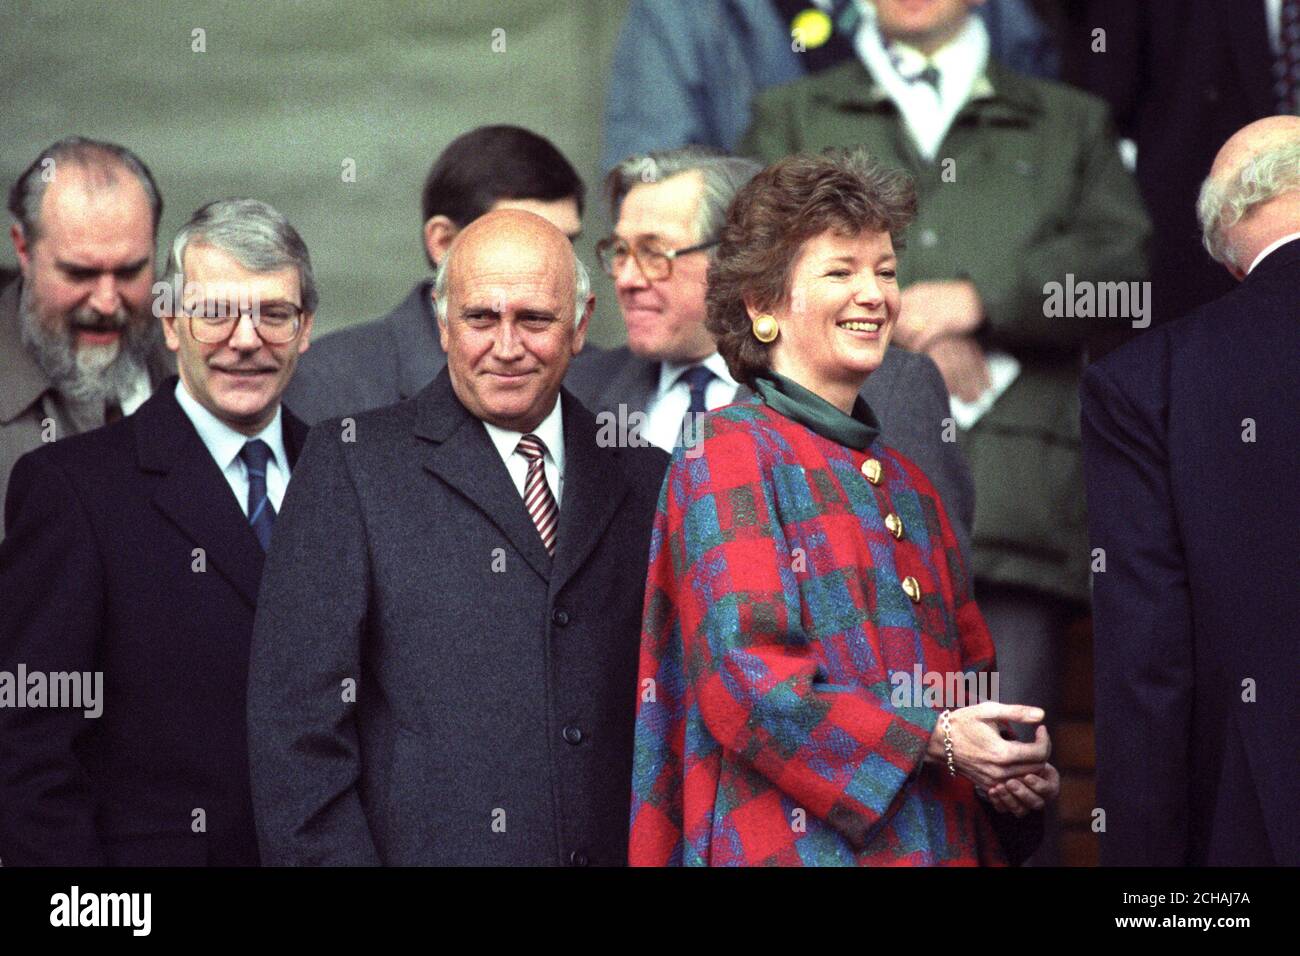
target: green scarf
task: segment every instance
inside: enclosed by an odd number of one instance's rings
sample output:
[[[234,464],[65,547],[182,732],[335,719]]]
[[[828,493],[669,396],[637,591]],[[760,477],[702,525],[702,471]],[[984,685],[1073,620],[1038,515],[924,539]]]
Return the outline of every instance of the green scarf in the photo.
[[[851,417],[816,394],[789,378],[768,370],[761,373],[755,383],[755,390],[766,405],[786,417],[805,426],[817,434],[844,446],[862,451],[866,449],[880,434],[879,422],[871,408],[860,395],[856,399]]]

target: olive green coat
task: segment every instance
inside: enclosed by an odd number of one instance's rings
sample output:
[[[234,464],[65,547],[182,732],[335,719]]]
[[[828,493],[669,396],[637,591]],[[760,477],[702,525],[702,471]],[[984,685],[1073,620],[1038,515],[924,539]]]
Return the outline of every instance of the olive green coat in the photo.
[[[755,101],[753,123],[739,150],[769,162],[793,152],[862,144],[881,162],[910,171],[916,182],[920,211],[899,261],[902,283],[968,277],[978,289],[987,317],[979,334],[986,347],[1010,352],[1023,363],[1020,376],[969,433],[957,436],[968,455],[975,479],[974,571],[980,581],[1019,585],[1081,603],[1088,600],[1089,556],[1081,475],[1078,382],[1090,336],[1132,322],[1132,317],[1072,318],[1045,316],[1047,283],[1113,282],[1145,280],[1149,224],[1135,183],[1122,165],[1104,104],[1098,99],[1063,85],[1021,76],[991,62],[971,101],[956,118],[932,165],[920,159],[895,107],[859,62],[852,62],[761,93]]]

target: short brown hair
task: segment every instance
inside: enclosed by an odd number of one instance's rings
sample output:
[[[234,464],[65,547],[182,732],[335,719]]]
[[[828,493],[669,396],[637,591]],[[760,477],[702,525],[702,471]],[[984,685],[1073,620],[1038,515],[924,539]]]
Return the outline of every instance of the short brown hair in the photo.
[[[708,277],[706,327],[712,333],[734,379],[752,388],[757,374],[770,368],[770,347],[754,338],[745,303],[746,297],[767,310],[789,300],[791,269],[805,241],[829,231],[850,235],[887,230],[897,250],[902,248],[902,234],[916,216],[916,193],[910,175],[880,164],[863,150],[830,149],[819,155],[797,154],[783,159],[760,172],[734,197]]]

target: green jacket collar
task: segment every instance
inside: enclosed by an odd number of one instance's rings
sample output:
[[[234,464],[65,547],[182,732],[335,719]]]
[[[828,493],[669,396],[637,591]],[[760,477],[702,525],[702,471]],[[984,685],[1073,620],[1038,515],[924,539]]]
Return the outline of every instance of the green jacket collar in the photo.
[[[851,417],[816,394],[788,378],[767,370],[755,381],[755,389],[762,402],[775,411],[829,440],[853,449],[864,450],[877,438],[880,432],[878,419],[866,401],[858,395]]]
[[[1043,104],[1034,80],[1012,71],[990,59],[983,77],[978,81],[973,95],[958,117],[974,114],[994,121],[1028,121],[1043,110]],[[830,104],[834,108],[865,111],[872,111],[885,107],[893,109],[892,103],[884,89],[861,62],[856,59],[813,75],[802,81],[809,84],[812,99]]]

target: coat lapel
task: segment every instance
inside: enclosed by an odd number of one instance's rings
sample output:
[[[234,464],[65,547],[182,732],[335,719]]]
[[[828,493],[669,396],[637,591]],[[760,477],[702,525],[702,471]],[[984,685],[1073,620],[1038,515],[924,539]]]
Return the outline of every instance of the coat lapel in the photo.
[[[562,409],[565,437],[565,468],[563,501],[560,510],[554,566],[551,576],[551,593],[556,595],[581,567],[598,543],[628,491],[628,486],[615,460],[620,449],[601,449],[597,444],[597,425],[595,419],[566,390],[562,390],[563,400]]]
[[[637,412],[645,413],[658,386],[660,364],[637,356],[628,351],[628,361],[621,365],[606,387],[598,404],[601,409],[616,409],[619,403],[626,404],[628,413]]]
[[[290,471],[295,466],[309,431],[309,426],[296,416],[286,407],[282,406],[282,433]]]
[[[416,399],[420,404],[415,433],[422,442],[423,465],[430,473],[456,491],[489,518],[537,573],[545,580],[551,577],[552,561],[501,458],[482,424],[460,402],[453,392],[449,372],[445,368]],[[561,515],[561,534],[563,530],[563,509]]]
[[[248,521],[219,468],[175,398],[176,378],[165,379],[153,396],[129,419],[136,441],[138,460],[143,471],[164,475],[153,497],[153,504],[195,544],[204,551],[206,564],[227,579],[251,607],[255,606],[265,557]]]

